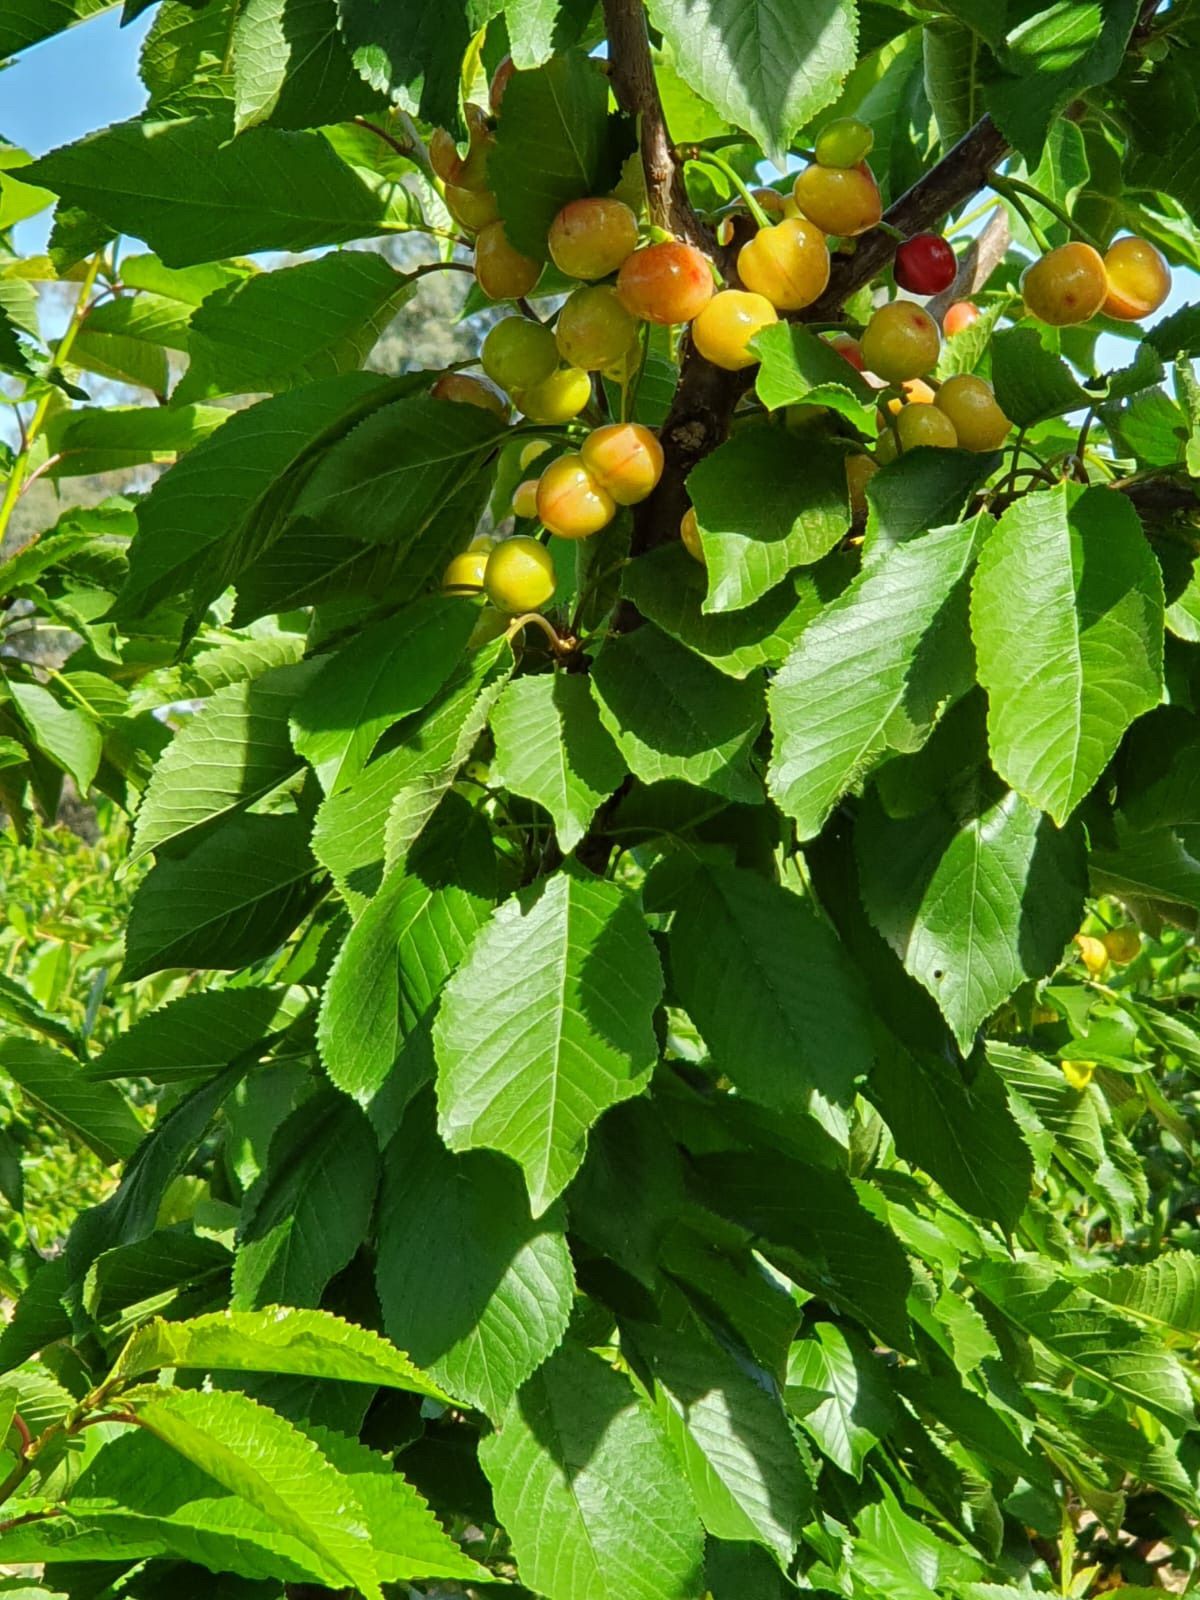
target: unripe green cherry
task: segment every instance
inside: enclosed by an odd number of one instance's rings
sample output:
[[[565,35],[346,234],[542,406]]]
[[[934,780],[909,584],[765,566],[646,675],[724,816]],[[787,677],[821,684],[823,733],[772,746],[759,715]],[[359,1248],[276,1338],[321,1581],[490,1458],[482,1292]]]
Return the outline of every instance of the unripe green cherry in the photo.
[[[503,398],[488,384],[479,379],[460,373],[445,373],[436,380],[430,391],[431,397],[451,402],[470,404],[491,412],[503,420],[508,419],[508,408]]]
[[[822,166],[836,168],[852,168],[865,160],[873,148],[874,136],[872,128],[855,117],[842,117],[825,124],[818,135],[814,150],[816,161]]]
[[[567,539],[586,538],[597,532],[611,520],[615,511],[615,503],[611,495],[597,482],[580,455],[569,453],[552,462],[543,473],[537,487],[537,513],[543,525],[552,533]]]
[[[945,380],[937,394],[935,404],[953,423],[960,447],[971,451],[984,452],[999,449],[1010,432],[1011,423],[997,402],[990,385],[973,374],[960,374]]]
[[[512,393],[540,383],[554,372],[558,365],[558,351],[553,332],[544,325],[522,316],[509,316],[496,323],[485,336],[481,353],[481,364],[486,375],[507,392]]]
[[[482,593],[485,571],[491,552],[484,550],[467,550],[453,557],[445,569],[442,579],[443,593],[462,596],[474,596]]]
[[[546,548],[536,539],[526,535],[516,535],[500,542],[489,556],[484,574],[484,586],[489,600],[498,610],[511,615],[538,609],[552,597],[557,582],[553,560]]]
[[[638,230],[636,216],[624,202],[611,198],[595,197],[572,201],[561,209],[550,226],[547,243],[551,258],[560,271],[570,277],[591,280],[602,278],[617,270],[636,247]]]
[[[955,448],[958,443],[956,431],[948,416],[935,406],[925,403],[915,402],[903,407],[896,418],[895,427],[900,449],[904,451],[920,446],[943,448]]]
[[[637,320],[622,304],[614,288],[604,285],[590,285],[576,290],[568,297],[559,314],[555,336],[562,359],[569,364],[588,371],[606,370],[619,363],[637,341],[639,324]]]
[[[867,369],[886,382],[899,383],[928,374],[936,366],[940,349],[940,336],[936,322],[923,308],[907,301],[894,301],[874,311],[861,339],[861,353]]]
[[[566,366],[554,372],[540,383],[514,393],[513,399],[518,408],[529,420],[542,425],[559,425],[577,416],[589,403],[592,391],[589,375],[581,369]]]
[[[657,485],[662,474],[664,463],[663,450],[656,435],[646,426],[636,423],[612,423],[593,430],[583,442],[580,456],[593,477],[618,505],[633,505],[647,498]]]
[[[541,275],[541,264],[517,251],[509,241],[500,220],[481,228],[475,243],[475,272],[477,281],[483,293],[493,300],[518,299],[531,292]]]

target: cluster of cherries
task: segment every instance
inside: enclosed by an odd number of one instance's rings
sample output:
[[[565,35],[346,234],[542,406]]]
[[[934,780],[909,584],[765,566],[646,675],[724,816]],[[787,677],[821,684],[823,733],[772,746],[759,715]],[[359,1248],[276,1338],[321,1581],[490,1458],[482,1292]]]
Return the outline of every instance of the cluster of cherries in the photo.
[[[852,239],[882,223],[882,197],[868,162],[873,131],[857,118],[838,118],[820,131],[811,163],[796,176],[790,195],[768,187],[742,193],[760,226],[736,254],[737,287],[717,287],[710,258],[686,241],[657,237],[642,243],[635,211],[616,196],[581,198],[564,205],[549,228],[548,251],[559,272],[580,285],[567,296],[552,326],[531,314],[506,316],[489,330],[480,355],[485,378],[447,373],[434,385],[433,394],[486,407],[507,420],[511,406],[535,425],[560,426],[583,414],[592,400],[594,373],[625,382],[637,371],[643,324],[689,325],[692,345],[708,362],[731,371],[755,365],[754,336],[784,315],[812,307],[829,284],[832,239]],[[854,452],[845,462],[851,509],[862,515],[869,476],[899,453],[921,445],[989,452],[1002,446],[1012,426],[986,381],[970,373],[934,380],[944,329],[914,298],[898,298],[874,309],[859,340],[844,332],[827,336],[832,347],[880,389],[879,436],[874,453]],[[593,428],[577,451],[560,455],[516,490],[512,508],[518,518],[537,518],[548,533],[567,539],[587,538],[609,523],[619,505],[633,505],[651,493],[662,473],[662,449],[651,430],[633,422]],[[1025,271],[1021,285],[1029,313],[1059,327],[1102,312],[1128,321],[1158,309],[1170,289],[1170,273],[1160,253],[1143,238],[1123,238],[1104,255],[1078,240],[1048,252]],[[467,155],[443,129],[432,135],[429,155],[453,218],[475,236],[475,276],[482,291],[493,300],[524,300],[539,280],[542,264],[512,247],[486,177],[494,134],[482,107],[467,106]],[[539,540],[520,534],[502,541],[479,540],[452,561],[443,581],[451,593],[486,593],[498,610],[512,614],[545,604],[555,589],[554,561]],[[921,233],[900,242],[894,257],[894,280],[906,296],[931,297],[951,288],[959,268],[953,248],[941,235]],[[957,302],[944,315],[945,334],[960,333],[980,316],[971,302]],[[690,555],[705,560],[695,512],[686,512],[679,533]],[[513,67],[506,57],[490,86],[491,112],[498,116]],[[551,447],[538,440],[525,448],[521,469]]]

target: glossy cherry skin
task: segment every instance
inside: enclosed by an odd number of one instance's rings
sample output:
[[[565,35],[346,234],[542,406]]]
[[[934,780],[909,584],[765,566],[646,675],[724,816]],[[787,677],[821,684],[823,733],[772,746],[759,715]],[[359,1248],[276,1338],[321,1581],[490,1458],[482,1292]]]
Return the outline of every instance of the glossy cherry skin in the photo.
[[[538,609],[552,597],[557,581],[552,556],[538,540],[526,535],[516,535],[499,543],[489,556],[484,574],[484,586],[489,600],[499,611],[512,615]]]
[[[445,183],[468,190],[481,190],[487,187],[487,161],[494,140],[488,128],[486,115],[479,105],[469,104],[463,110],[469,133],[469,147],[466,157],[460,157],[455,140],[445,129],[435,129],[429,141],[430,162],[435,172]]]
[[[1027,268],[1021,277],[1021,288],[1027,310],[1041,321],[1053,326],[1068,326],[1088,321],[1102,307],[1110,289],[1104,260],[1092,246],[1079,241],[1073,241],[1049,252]]]
[[[848,333],[837,333],[827,337],[827,343],[851,365],[860,372],[865,371],[865,362],[863,358],[860,342]]]
[[[489,190],[472,190],[446,185],[444,191],[444,197],[447,209],[455,221],[466,230],[473,233],[498,220],[499,212],[494,194]]]
[[[1011,423],[997,402],[990,385],[973,374],[959,374],[946,380],[938,391],[935,404],[953,422],[960,447],[979,453],[1001,448],[1011,429]]]
[[[614,288],[606,285],[590,285],[573,291],[560,310],[555,332],[558,350],[565,362],[588,371],[606,370],[619,364],[638,340],[639,322],[623,305]]]
[[[509,316],[494,324],[485,337],[481,352],[481,363],[487,376],[502,388],[511,393],[539,383],[550,376],[558,367],[558,350],[553,333],[545,326],[526,317]]]
[[[631,208],[618,199],[597,197],[572,201],[561,209],[552,222],[547,241],[550,254],[556,266],[569,277],[591,280],[602,278],[617,270],[636,248],[638,231],[637,220]]]
[[[617,280],[617,291],[622,303],[634,316],[646,321],[667,325],[692,321],[713,297],[713,279],[708,259],[696,247],[676,241],[665,241],[636,250],[622,263]]]
[[[906,451],[918,446],[926,446],[940,448],[955,448],[959,442],[951,420],[935,406],[922,403],[913,403],[902,408],[895,420],[895,430],[901,451]]]
[[[877,225],[882,215],[882,203],[877,183],[869,167],[864,162],[852,167],[840,168],[814,163],[799,174],[795,180],[793,195],[799,212],[827,234],[856,236]]]
[[[943,320],[943,330],[948,337],[962,332],[979,320],[981,313],[976,305],[969,301],[960,301],[952,304],[948,309]]]
[[[525,471],[539,458],[551,449],[550,442],[543,440],[532,440],[523,447],[518,458],[520,470]]]
[[[541,264],[517,251],[509,241],[502,222],[496,221],[481,229],[475,242],[475,272],[480,288],[492,300],[517,299],[527,295],[535,286],[541,273]]]
[[[1081,933],[1075,935],[1073,941],[1079,949],[1081,960],[1090,974],[1094,977],[1099,976],[1108,965],[1109,955],[1104,943],[1098,938]]]
[[[715,365],[727,370],[739,370],[757,363],[761,358],[749,348],[749,342],[761,329],[778,321],[776,310],[764,296],[746,291],[724,290],[716,294],[692,324],[692,338],[699,353]]]
[[[1148,240],[1135,236],[1127,236],[1114,242],[1104,256],[1108,290],[1102,309],[1105,314],[1122,321],[1138,320],[1157,310],[1167,298],[1171,288],[1171,272],[1164,257]]]
[[[453,557],[445,569],[442,579],[443,593],[466,596],[474,596],[483,592],[484,574],[491,552],[483,550],[467,550]]]
[[[637,423],[614,423],[592,430],[581,447],[581,458],[593,477],[618,505],[633,505],[647,498],[661,479],[664,462],[663,450],[656,435],[649,428]]]
[[[784,220],[760,231],[740,249],[737,266],[738,275],[746,289],[762,295],[779,311],[802,310],[817,300],[828,284],[830,269],[830,257],[825,235],[813,224],[802,218]]]
[[[508,419],[508,408],[502,396],[488,384],[479,379],[460,373],[446,373],[437,379],[430,389],[431,397],[456,403],[466,403],[491,412],[503,420]]]
[[[827,123],[818,134],[814,152],[817,163],[823,166],[837,168],[852,168],[864,161],[873,148],[874,134],[869,125],[854,117],[842,117]]]
[[[942,236],[931,233],[920,233],[903,242],[897,249],[894,264],[895,279],[899,287],[911,293],[923,296],[937,295],[950,286],[957,274],[957,259],[952,248]]]
[[[514,401],[520,411],[533,422],[545,425],[559,425],[573,419],[587,405],[591,397],[591,382],[587,373],[577,368],[560,368],[541,382],[514,394]]]
[[[527,519],[537,517],[537,499],[538,479],[529,479],[521,482],[513,493],[512,502],[512,511],[515,516]]]
[[[1114,963],[1125,964],[1135,959],[1141,950],[1141,938],[1135,927],[1123,927],[1108,931],[1104,934],[1102,942],[1109,957]]]
[[[700,564],[705,564],[705,555],[698,527],[697,517],[694,508],[689,507],[682,517],[680,525],[680,538],[687,553]]]
[[[924,376],[936,367],[940,346],[940,335],[936,323],[924,309],[909,302],[895,301],[881,307],[874,312],[862,337],[861,350],[867,369],[886,382],[897,383]]]
[[[542,474],[537,491],[537,512],[544,526],[559,537],[575,540],[588,537],[597,532],[611,520],[615,511],[615,503],[611,495],[596,481],[579,454],[567,454],[552,462]]]

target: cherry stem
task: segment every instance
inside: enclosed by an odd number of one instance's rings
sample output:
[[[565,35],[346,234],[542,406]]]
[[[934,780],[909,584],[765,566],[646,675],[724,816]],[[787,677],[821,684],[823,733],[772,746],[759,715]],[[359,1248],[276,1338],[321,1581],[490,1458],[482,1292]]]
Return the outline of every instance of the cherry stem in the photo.
[[[1048,211],[1067,228],[1070,235],[1098,250],[1099,246],[1093,236],[1077,224],[1066,210],[1034,186],[1022,180],[992,172],[987,180],[994,191],[1008,200],[1024,219],[1040,248],[1047,253],[1051,248],[1043,233],[1020,198],[1025,195]]]
[[[738,192],[760,228],[772,226],[770,220],[759,202],[744,181],[731,165],[715,152],[703,150],[697,145],[687,147],[685,159],[690,163],[706,164],[721,172]]]
[[[527,612],[513,619],[506,631],[506,636],[510,641],[529,624],[534,624],[545,634],[555,654],[564,654],[564,645],[557,632],[544,616],[536,612]]]
[[[875,226],[876,230],[900,243],[906,242],[908,237],[902,230],[884,220],[880,220]]]

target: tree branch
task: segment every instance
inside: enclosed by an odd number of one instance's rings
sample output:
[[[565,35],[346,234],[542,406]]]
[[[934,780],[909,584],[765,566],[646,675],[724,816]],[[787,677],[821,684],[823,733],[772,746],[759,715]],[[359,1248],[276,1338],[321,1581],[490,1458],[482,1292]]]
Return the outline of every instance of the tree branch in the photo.
[[[699,221],[688,199],[680,165],[676,162],[673,146],[655,79],[648,38],[643,0],[603,0],[611,67],[611,79],[618,106],[637,123],[651,222],[711,254],[716,243],[708,229]]]
[[[940,324],[950,306],[960,300],[968,298],[984,286],[1012,243],[1008,216],[1003,206],[998,206],[986,225],[961,258],[955,280],[945,291],[926,302],[926,309]]]

